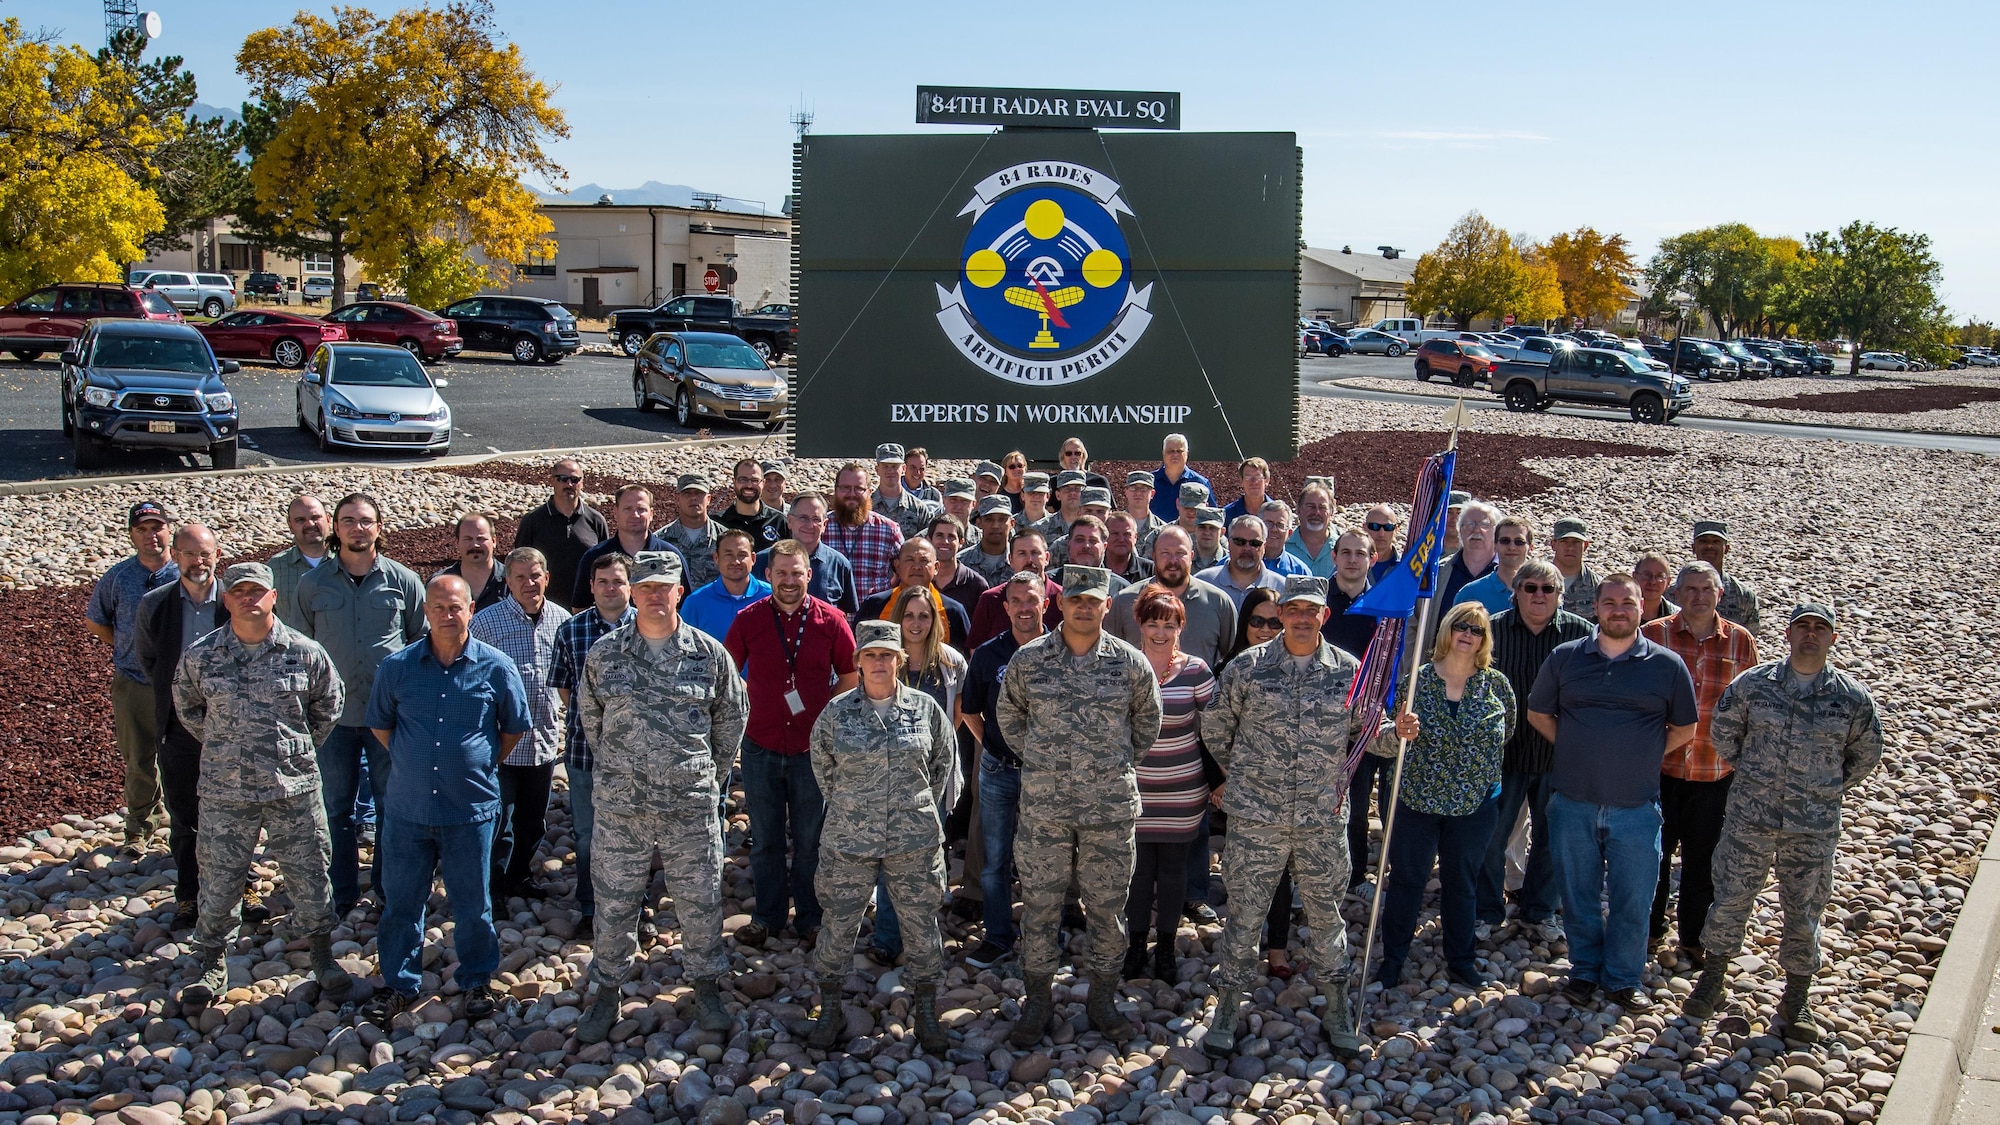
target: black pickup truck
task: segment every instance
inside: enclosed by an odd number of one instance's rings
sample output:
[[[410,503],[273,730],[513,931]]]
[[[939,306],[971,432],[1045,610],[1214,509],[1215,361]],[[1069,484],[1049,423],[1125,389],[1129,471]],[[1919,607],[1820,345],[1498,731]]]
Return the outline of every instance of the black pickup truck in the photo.
[[[719,296],[680,296],[651,309],[627,309],[614,312],[609,317],[608,336],[627,356],[636,356],[647,338],[658,332],[702,331],[732,334],[742,338],[768,362],[779,359],[796,345],[796,327],[790,316],[744,314],[735,298]]]

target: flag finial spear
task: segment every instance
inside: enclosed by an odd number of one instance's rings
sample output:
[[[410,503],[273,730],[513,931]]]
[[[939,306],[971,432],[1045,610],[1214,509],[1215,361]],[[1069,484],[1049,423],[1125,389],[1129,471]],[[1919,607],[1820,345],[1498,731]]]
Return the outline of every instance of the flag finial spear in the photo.
[[[1448,451],[1456,449],[1460,429],[1465,421],[1466,411],[1463,397],[1459,397],[1455,401],[1454,405],[1447,413],[1444,420],[1450,428]]]

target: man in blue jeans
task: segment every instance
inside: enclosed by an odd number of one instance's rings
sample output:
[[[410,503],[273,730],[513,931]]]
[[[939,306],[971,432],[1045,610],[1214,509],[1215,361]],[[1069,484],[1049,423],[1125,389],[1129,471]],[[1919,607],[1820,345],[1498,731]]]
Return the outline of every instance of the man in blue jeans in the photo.
[[[998,719],[1001,680],[1011,659],[1020,646],[1044,634],[1045,584],[1039,575],[1024,570],[1005,583],[1004,601],[1010,629],[975,649],[969,661],[966,683],[961,696],[961,719],[985,749],[979,757],[978,801],[983,863],[980,875],[984,916],[984,941],[965,958],[969,965],[986,969],[1012,952],[1016,935],[1013,918],[1014,849],[1021,784],[1021,761],[1004,742]]]
[[[1527,703],[1528,720],[1554,747],[1549,810],[1551,841],[1557,853],[1572,969],[1565,991],[1574,1004],[1588,1001],[1601,984],[1610,1000],[1632,1015],[1654,1006],[1643,986],[1649,912],[1658,878],[1661,850],[1660,767],[1667,752],[1693,739],[1698,717],[1693,681],[1680,656],[1638,634],[1644,606],[1638,582],[1627,572],[1601,579],[1594,604],[1598,625],[1593,635],[1557,646],[1542,666]]]
[[[474,1023],[492,1015],[498,1004],[488,982],[498,963],[498,942],[491,911],[489,868],[500,804],[499,764],[532,726],[526,689],[514,663],[502,651],[470,636],[474,595],[462,577],[440,574],[427,585],[424,609],[430,634],[384,660],[374,677],[365,717],[371,732],[398,762],[391,788],[378,805],[384,866],[382,915],[376,932],[384,990],[366,1007],[365,1016],[385,1029],[418,1000],[426,909],[434,881],[441,872],[452,911],[462,1018]]]

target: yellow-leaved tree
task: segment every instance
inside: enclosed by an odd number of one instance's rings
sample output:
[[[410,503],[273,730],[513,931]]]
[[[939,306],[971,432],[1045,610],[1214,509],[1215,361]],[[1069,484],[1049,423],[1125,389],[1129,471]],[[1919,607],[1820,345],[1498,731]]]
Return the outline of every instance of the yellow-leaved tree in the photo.
[[[489,3],[463,2],[401,11],[385,19],[359,8],[335,8],[332,22],[305,11],[288,24],[250,34],[237,56],[238,68],[275,119],[252,159],[251,180],[257,208],[279,233],[323,239],[333,248],[336,301],[347,292],[342,250],[353,252],[373,276],[399,282],[413,303],[433,308],[511,280],[511,264],[554,255],[550,229],[523,177],[558,183],[566,175],[543,150],[545,142],[569,135],[563,113],[552,104],[553,88],[529,72],[516,45],[499,41]]]
[[[1584,324],[1592,320],[1611,320],[1635,294],[1631,282],[1637,270],[1627,242],[1621,234],[1603,235],[1587,225],[1574,231],[1554,235],[1542,249],[1544,257],[1555,266],[1560,287],[1562,311]]]
[[[0,20],[0,301],[60,280],[109,281],[121,279],[125,265],[144,256],[140,241],[164,226],[165,214],[157,196],[140,179],[150,172],[149,156],[178,130],[180,121],[153,122],[139,106],[126,71],[106,66],[76,46],[57,46],[23,32],[18,20]]]
[[[1459,329],[1468,328],[1473,317],[1513,315],[1523,323],[1545,320],[1561,313],[1562,301],[1555,267],[1539,254],[1524,255],[1517,243],[1526,244],[1484,218],[1477,210],[1464,215],[1435,249],[1419,257],[1406,293],[1410,309],[1426,315],[1438,312],[1450,318]]]

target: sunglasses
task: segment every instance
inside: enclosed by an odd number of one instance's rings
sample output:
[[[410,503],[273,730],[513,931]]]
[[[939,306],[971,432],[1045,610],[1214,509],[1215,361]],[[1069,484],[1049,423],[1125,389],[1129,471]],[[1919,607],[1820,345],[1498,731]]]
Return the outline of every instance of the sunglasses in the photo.
[[[1484,638],[1488,632],[1485,628],[1469,621],[1459,621],[1452,624],[1452,632],[1467,634],[1477,637]]]
[[[1260,616],[1251,616],[1247,618],[1248,627],[1263,629],[1281,629],[1285,626],[1280,618]]]
[[[1527,538],[1521,537],[1496,537],[1496,544],[1504,546],[1527,546],[1531,543]]]
[[[1236,546],[1243,547],[1262,547],[1265,541],[1261,539],[1250,539],[1238,537],[1231,537],[1231,543]]]
[[[1553,585],[1528,582],[1521,585],[1517,588],[1518,592],[1528,595],[1553,595],[1560,592],[1560,587]]]
[[[1365,526],[1367,530],[1381,532],[1394,531],[1399,525],[1395,523],[1389,523],[1367,522]]]
[[[583,478],[579,475],[573,475],[557,474],[553,478],[560,482],[568,484],[580,484]]]

